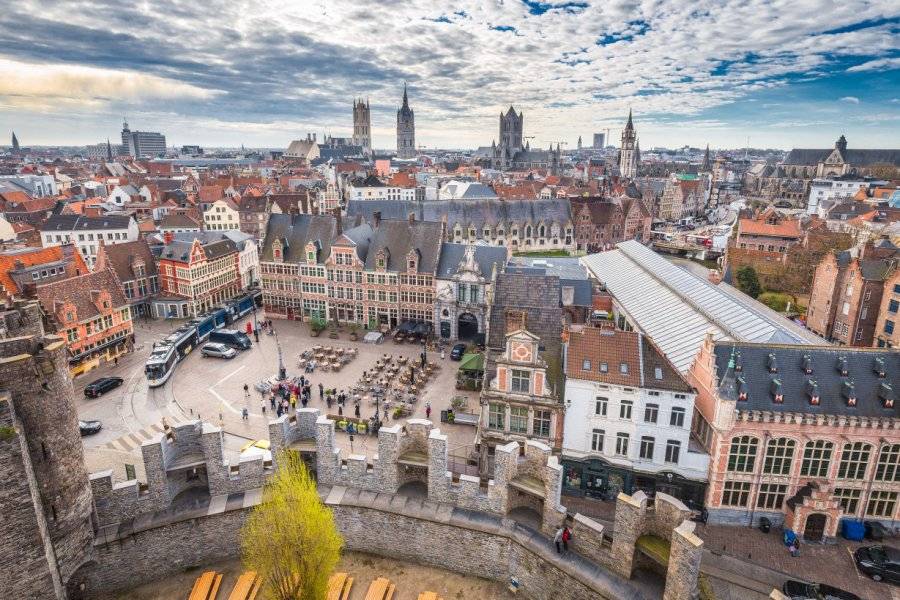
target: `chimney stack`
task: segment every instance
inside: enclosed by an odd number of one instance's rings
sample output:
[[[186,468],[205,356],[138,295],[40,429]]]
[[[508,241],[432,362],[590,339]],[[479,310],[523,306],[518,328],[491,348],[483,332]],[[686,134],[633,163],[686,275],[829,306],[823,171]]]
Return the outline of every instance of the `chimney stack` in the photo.
[[[340,207],[335,207],[332,211],[334,217],[336,222],[336,237],[342,235],[343,231],[342,230],[342,220],[341,211]]]
[[[166,231],[164,234],[164,243],[167,245],[171,243],[174,239],[174,234],[170,231]]]
[[[414,223],[416,219],[415,218],[415,213],[413,212],[409,212],[408,215],[408,222],[410,223]]]
[[[381,211],[374,211],[373,214],[373,228],[376,229],[379,227],[381,220]]]

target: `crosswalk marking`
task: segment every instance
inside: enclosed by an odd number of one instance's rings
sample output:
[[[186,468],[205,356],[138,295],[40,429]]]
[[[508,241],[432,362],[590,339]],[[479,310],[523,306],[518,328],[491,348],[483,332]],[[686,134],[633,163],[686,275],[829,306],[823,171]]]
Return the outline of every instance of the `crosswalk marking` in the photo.
[[[133,433],[125,434],[103,445],[103,447],[112,450],[131,452],[138,448],[146,441],[154,438],[165,430],[160,423],[154,423],[149,426]],[[168,414],[165,418],[170,425],[178,425],[188,421],[177,415]]]

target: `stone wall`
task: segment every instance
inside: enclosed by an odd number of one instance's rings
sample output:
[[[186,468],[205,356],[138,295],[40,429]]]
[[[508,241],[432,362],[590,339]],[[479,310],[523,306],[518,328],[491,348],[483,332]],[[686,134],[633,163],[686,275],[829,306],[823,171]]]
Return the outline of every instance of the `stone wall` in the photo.
[[[557,555],[551,541],[498,516],[487,515],[424,500],[382,494],[338,486],[327,490],[326,504],[332,509],[347,550],[360,551],[423,564],[506,583],[513,578],[518,581],[522,597],[537,600],[559,598],[562,589],[567,600],[636,600],[643,597],[635,587],[577,554]],[[260,501],[258,494],[238,508],[200,517],[188,518],[148,528],[130,527],[115,531],[106,538],[98,537],[94,562],[85,566],[78,575],[85,588],[84,598],[100,598],[195,567],[239,556],[239,532],[251,507]]]

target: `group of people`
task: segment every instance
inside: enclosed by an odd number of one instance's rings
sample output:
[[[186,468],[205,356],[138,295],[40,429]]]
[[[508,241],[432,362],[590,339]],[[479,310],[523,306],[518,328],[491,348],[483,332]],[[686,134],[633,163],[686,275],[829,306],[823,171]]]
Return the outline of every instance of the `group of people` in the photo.
[[[308,404],[311,397],[311,382],[303,376],[291,382],[285,382],[274,384],[270,390],[269,405],[279,418],[293,409],[296,409],[298,402],[304,409]],[[266,413],[265,393],[261,404],[262,414]],[[245,383],[244,390],[247,392],[248,387]],[[320,385],[320,395],[321,393],[321,383]]]
[[[566,526],[561,526],[556,532],[554,536],[554,542],[556,547],[557,553],[568,552],[568,544],[572,539],[572,531]]]

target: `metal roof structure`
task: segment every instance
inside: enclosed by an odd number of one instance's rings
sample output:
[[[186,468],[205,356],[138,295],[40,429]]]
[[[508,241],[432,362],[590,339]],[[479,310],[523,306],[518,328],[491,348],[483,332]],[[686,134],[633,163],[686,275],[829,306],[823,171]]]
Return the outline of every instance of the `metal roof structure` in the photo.
[[[650,337],[682,373],[688,371],[707,333],[712,333],[715,340],[807,345],[829,345],[826,341],[737,290],[724,290],[708,281],[674,264],[637,241],[631,240],[617,244],[614,250],[585,256],[580,259],[595,278],[605,285],[630,322]]]

